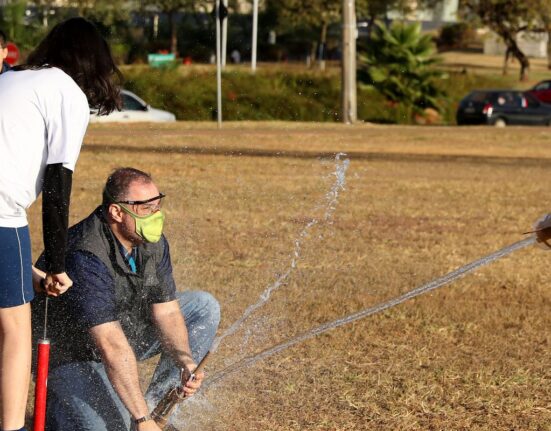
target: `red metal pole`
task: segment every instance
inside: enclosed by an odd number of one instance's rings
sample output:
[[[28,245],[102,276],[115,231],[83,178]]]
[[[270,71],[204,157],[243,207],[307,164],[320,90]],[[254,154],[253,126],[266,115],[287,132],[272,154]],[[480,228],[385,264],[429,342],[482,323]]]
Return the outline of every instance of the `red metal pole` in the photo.
[[[34,424],[33,431],[44,431],[45,429],[46,406],[48,373],[50,349],[50,341],[47,337],[48,302],[49,299],[46,295],[45,304],[45,308],[44,331],[43,338],[38,341],[37,369],[36,374],[35,399],[34,410]]]

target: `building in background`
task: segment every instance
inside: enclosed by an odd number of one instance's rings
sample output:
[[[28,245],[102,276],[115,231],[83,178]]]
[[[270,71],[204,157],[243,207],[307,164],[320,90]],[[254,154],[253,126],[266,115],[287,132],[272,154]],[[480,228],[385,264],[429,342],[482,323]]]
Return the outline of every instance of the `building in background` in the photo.
[[[548,34],[544,32],[523,32],[518,35],[517,40],[518,45],[521,50],[526,56],[534,58],[548,58],[547,50]],[[506,46],[501,38],[495,32],[488,32],[485,37],[483,49],[484,49],[484,54],[491,55],[504,55],[506,51]]]
[[[392,20],[404,20],[414,22],[421,22],[424,30],[432,30],[440,28],[446,24],[458,22],[458,16],[459,0],[446,0],[437,3],[435,7],[428,9],[426,9],[419,7],[417,1],[412,0],[410,4],[412,12],[405,15],[397,11],[390,11],[387,17]]]

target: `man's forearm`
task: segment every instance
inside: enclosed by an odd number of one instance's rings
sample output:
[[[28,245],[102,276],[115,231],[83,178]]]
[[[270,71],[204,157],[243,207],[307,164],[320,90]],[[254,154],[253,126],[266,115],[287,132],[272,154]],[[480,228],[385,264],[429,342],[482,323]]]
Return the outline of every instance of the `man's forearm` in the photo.
[[[195,362],[191,354],[188,338],[188,333],[184,318],[181,312],[177,300],[172,302],[160,304],[154,304],[153,309],[153,315],[154,321],[160,333],[161,341],[166,352],[169,353],[179,366],[188,368],[192,373]]]
[[[149,413],[148,408],[139,384],[139,378],[136,358],[121,328],[120,333],[114,337],[112,333],[105,337],[105,333],[98,335],[96,334],[94,338],[101,352],[103,363],[110,381],[126,408],[135,419],[143,417]],[[104,325],[115,325],[110,323]]]
[[[104,365],[109,378],[115,390],[130,413],[135,419],[140,418],[148,414],[149,410],[140,387],[136,359],[129,345],[128,349],[112,352],[109,358],[104,357]]]

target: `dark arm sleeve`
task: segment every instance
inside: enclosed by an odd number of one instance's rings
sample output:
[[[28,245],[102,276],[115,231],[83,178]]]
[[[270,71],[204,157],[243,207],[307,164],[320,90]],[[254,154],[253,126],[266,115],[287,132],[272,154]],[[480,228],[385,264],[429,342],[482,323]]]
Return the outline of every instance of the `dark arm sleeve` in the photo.
[[[43,197],[42,211],[43,225],[43,236],[45,251],[45,271],[55,274],[65,272],[65,255],[67,244],[68,221],[70,198],[72,182],[72,171],[64,167],[60,162],[59,164],[55,164],[47,165],[42,189]]]

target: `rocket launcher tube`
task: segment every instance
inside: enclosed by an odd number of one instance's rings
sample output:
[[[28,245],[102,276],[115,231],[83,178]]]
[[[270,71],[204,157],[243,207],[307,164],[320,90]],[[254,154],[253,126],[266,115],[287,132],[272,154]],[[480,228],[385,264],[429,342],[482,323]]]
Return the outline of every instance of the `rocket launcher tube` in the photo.
[[[183,385],[179,384],[168,391],[159,402],[151,414],[151,418],[155,421],[158,426],[162,429],[166,426],[175,408],[185,397]],[[210,352],[208,352],[193,371],[187,380],[188,382],[195,380],[195,374],[203,369],[210,354]]]

